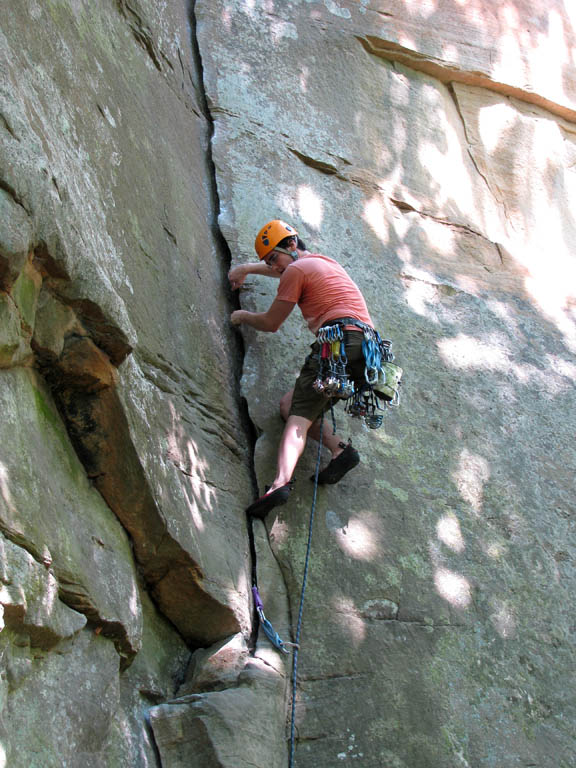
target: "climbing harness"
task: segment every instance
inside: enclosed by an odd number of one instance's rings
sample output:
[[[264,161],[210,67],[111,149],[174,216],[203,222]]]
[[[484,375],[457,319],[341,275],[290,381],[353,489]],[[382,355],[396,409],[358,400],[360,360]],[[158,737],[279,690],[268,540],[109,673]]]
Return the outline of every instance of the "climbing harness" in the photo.
[[[345,409],[352,417],[364,419],[365,424],[372,429],[377,429],[382,425],[385,406],[399,406],[399,387],[403,369],[393,363],[394,356],[391,350],[392,342],[381,338],[377,331],[361,321],[354,318],[339,318],[320,328],[317,336],[320,347],[318,355],[318,374],[312,386],[316,392],[332,399],[343,399],[347,401]],[[363,333],[362,348],[365,360],[364,383],[356,389],[346,370],[347,360],[344,339],[344,328],[347,324],[358,327]]]

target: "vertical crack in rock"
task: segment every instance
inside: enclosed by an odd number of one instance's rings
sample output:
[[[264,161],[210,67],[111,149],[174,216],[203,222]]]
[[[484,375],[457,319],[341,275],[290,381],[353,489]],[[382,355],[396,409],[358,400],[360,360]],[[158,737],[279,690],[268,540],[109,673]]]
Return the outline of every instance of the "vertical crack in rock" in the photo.
[[[177,694],[177,698],[150,710],[150,721],[160,763],[170,764],[175,753],[179,761],[189,748],[195,760],[207,765],[236,765],[240,753],[245,765],[266,765],[284,748],[284,678],[254,655],[258,625],[253,620],[251,638],[247,641],[238,635],[229,641],[195,653],[187,680]],[[239,307],[238,295],[231,291],[226,276],[231,260],[230,250],[219,226],[220,203],[216,167],[212,151],[215,118],[209,108],[196,26],[196,3],[188,0],[192,55],[199,82],[195,85],[200,110],[207,122],[205,160],[210,198],[211,231],[217,252],[225,269],[222,274],[222,289],[231,309]],[[234,381],[230,383],[237,405],[241,428],[244,432],[248,446],[246,469],[255,493],[258,485],[253,461],[257,434],[240,387],[245,350],[242,335],[230,331],[226,335],[230,347],[229,354],[234,373]],[[252,574],[256,573],[257,548],[253,528],[249,521],[248,528]],[[269,718],[268,733],[253,743],[253,722],[263,721]],[[233,741],[235,755],[225,756],[221,749],[222,740]]]
[[[198,41],[195,7],[195,0],[189,0],[189,13],[191,28],[191,48],[199,78],[198,95],[202,111],[208,123],[208,140],[206,154],[206,160],[210,185],[211,208],[213,212],[212,233],[227,269],[229,268],[232,260],[229,246],[220,229],[218,222],[220,207],[216,169],[212,153],[212,143],[214,132],[214,122],[204,85],[204,74],[202,58]],[[254,495],[258,494],[258,487],[254,462],[254,454],[257,435],[256,428],[250,417],[247,403],[240,390],[240,384],[245,354],[245,346],[241,333],[235,333],[236,344],[233,350],[234,375],[234,384],[241,422],[248,442],[250,461],[248,468]],[[248,523],[252,573],[256,572],[256,552],[252,524]],[[226,281],[224,288],[231,306],[235,309],[240,307],[238,294],[232,291]],[[251,646],[255,646],[255,634],[258,628],[254,627],[251,639]]]

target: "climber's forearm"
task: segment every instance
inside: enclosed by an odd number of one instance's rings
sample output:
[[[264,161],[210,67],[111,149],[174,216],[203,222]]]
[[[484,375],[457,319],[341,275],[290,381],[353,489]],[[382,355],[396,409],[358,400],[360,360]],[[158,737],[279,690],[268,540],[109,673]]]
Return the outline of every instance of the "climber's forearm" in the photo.
[[[275,270],[268,266],[264,260],[258,262],[254,262],[239,264],[231,268],[228,275],[231,286],[234,289],[241,287],[248,275],[259,275],[267,277],[272,277],[279,278],[280,274]]]

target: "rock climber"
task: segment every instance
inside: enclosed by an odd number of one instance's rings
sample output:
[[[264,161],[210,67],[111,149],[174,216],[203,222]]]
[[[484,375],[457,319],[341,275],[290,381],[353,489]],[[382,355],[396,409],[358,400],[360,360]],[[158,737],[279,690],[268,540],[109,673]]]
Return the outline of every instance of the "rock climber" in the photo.
[[[236,326],[246,324],[259,331],[276,332],[297,304],[312,333],[316,335],[321,327],[341,318],[353,318],[372,327],[372,322],[364,299],[359,289],[341,265],[330,257],[308,251],[295,228],[280,220],[272,220],[262,227],[256,238],[255,246],[259,262],[239,264],[231,268],[228,275],[232,289],[240,288],[249,274],[280,278],[277,295],[267,311],[258,313],[240,309],[231,313],[231,323]],[[265,494],[247,508],[247,515],[263,518],[273,508],[287,502],[292,486],[292,476],[309,435],[316,440],[320,439],[320,416],[331,405],[331,399],[315,391],[313,384],[317,375],[319,346],[317,340],[312,346],[312,352],[306,359],[294,388],[283,396],[280,402],[280,412],[286,423],[278,451],[276,476]],[[334,484],[360,462],[359,454],[350,442],[346,443],[324,422],[322,429],[322,440],[332,455],[330,463],[318,475],[318,484]],[[362,348],[363,332],[355,325],[344,325],[344,336],[348,375],[360,386],[364,381],[365,362]]]

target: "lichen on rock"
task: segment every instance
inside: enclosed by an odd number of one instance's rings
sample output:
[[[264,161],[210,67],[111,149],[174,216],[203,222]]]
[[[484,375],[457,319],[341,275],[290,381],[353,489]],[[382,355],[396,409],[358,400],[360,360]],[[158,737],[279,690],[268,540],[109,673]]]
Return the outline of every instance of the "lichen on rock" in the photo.
[[[255,573],[268,617],[286,641],[293,639],[305,561],[315,448],[306,448],[288,504],[249,527],[243,510],[271,479],[282,424],[276,404],[293,383],[312,338],[295,311],[276,334],[238,333],[228,324],[232,307],[264,311],[275,296],[276,282],[250,277],[236,298],[225,284],[230,261],[252,261],[254,234],[273,216],[292,222],[309,247],[338,259],[362,289],[376,325],[405,371],[399,409],[387,411],[383,429],[370,433],[337,409],[338,430],[351,435],[362,461],[339,485],[319,490],[299,660],[294,747],[298,768],[354,764],[408,768],[496,767],[536,763],[543,768],[571,767],[576,743],[574,708],[565,688],[574,666],[570,606],[574,589],[574,325],[575,159],[574,20],[563,2],[402,3],[397,0],[305,0],[77,3],[70,0],[22,0],[4,14],[0,39],[0,477],[0,761],[15,767],[77,765],[284,767],[288,761],[291,658],[278,653],[258,629],[249,592]]]

